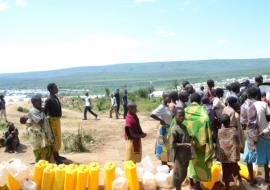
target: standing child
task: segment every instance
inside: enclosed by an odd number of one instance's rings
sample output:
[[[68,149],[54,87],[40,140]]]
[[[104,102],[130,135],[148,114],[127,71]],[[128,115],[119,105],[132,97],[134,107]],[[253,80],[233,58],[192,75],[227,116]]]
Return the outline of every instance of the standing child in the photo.
[[[42,108],[42,100],[40,95],[35,95],[31,100],[33,106],[29,112],[27,116],[21,118],[21,123],[23,124],[27,123],[27,129],[30,139],[30,144],[32,145],[33,151],[35,158],[36,163],[40,160],[46,160],[50,162],[54,162],[53,156],[53,152],[54,138],[51,127],[50,128],[49,122]]]
[[[170,146],[171,147],[170,160],[174,161],[174,165],[173,182],[176,189],[177,190],[181,190],[181,186],[183,182],[187,176],[187,171],[189,163],[191,159],[191,139],[186,128],[186,126],[184,126],[182,122],[183,122],[185,118],[185,114],[184,110],[180,108],[176,108],[175,111],[175,117],[176,123],[173,127],[171,131]]]
[[[122,98],[123,108],[124,113],[123,114],[125,120],[126,118],[127,112],[128,112],[127,108],[128,102],[128,93],[126,89],[125,88],[124,94]]]
[[[111,105],[110,114],[110,118],[112,118],[112,113],[114,110],[116,117],[117,120],[119,118],[117,108],[117,104],[118,106],[115,95],[113,94],[111,94]]]
[[[222,128],[218,130],[218,156],[217,154],[218,159],[222,164],[223,176],[223,180],[225,184],[226,190],[229,190],[229,183],[235,179],[236,177],[241,182],[241,178],[239,172],[240,169],[237,163],[240,159],[240,139],[238,131],[235,127],[230,127],[230,118],[227,114],[223,114],[220,119],[221,127]]]
[[[49,97],[46,99],[45,104],[44,111],[47,116],[49,121],[49,125],[51,126],[52,131],[55,142],[54,145],[54,158],[57,164],[61,164],[66,158],[62,156],[59,155],[59,152],[61,148],[62,143],[61,123],[62,112],[62,108],[60,100],[58,97],[58,93],[59,91],[58,86],[54,83],[50,83],[49,85],[48,83],[47,89],[49,93]]]
[[[140,125],[139,119],[137,116],[137,105],[133,103],[129,103],[128,106],[128,112],[126,118],[125,133],[125,137],[127,142],[126,151],[126,156],[125,160],[131,160],[135,163],[137,163],[141,161],[142,153],[142,149],[141,138],[145,138],[146,137],[146,133],[143,132]]]

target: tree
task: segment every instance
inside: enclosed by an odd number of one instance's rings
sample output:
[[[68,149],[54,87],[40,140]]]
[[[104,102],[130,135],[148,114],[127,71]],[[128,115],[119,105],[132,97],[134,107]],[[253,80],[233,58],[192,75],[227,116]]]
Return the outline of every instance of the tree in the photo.
[[[178,80],[173,80],[172,82],[173,88],[177,90],[178,88]]]
[[[110,89],[109,88],[105,88],[105,96],[108,97],[110,96]]]

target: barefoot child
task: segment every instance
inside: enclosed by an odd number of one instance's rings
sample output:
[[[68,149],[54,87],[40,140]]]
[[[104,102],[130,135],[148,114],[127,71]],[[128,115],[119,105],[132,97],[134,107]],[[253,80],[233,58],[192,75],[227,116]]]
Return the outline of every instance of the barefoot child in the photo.
[[[170,156],[170,160],[173,160],[174,162],[173,182],[176,189],[177,190],[181,190],[181,186],[184,180],[186,179],[187,175],[187,170],[191,156],[191,139],[186,128],[182,123],[185,119],[185,115],[184,110],[180,108],[176,108],[175,111],[175,117],[176,123],[173,127],[171,131],[170,143],[171,151]]]
[[[230,127],[230,118],[227,114],[223,114],[220,119],[221,127],[222,128],[218,130],[218,156],[217,154],[218,160],[222,163],[223,177],[223,181],[225,185],[226,190],[230,189],[229,188],[229,183],[235,181],[236,177],[241,182],[241,178],[239,172],[240,169],[237,163],[240,159],[240,139],[238,131],[235,127]]]
[[[30,138],[30,142],[32,146],[35,158],[36,163],[40,160],[46,160],[50,162],[54,162],[53,155],[53,150],[54,140],[53,136],[52,131],[47,118],[43,110],[42,109],[42,100],[40,95],[35,95],[31,100],[33,106],[26,117],[21,118],[21,123],[23,124],[27,123],[27,130]]]
[[[126,139],[127,143],[126,148],[126,157],[125,159],[126,161],[131,160],[135,163],[141,162],[142,152],[141,138],[145,138],[146,137],[146,133],[143,132],[140,125],[139,119],[137,116],[137,105],[133,103],[129,103],[127,107],[128,108],[128,112],[126,117],[125,134]]]

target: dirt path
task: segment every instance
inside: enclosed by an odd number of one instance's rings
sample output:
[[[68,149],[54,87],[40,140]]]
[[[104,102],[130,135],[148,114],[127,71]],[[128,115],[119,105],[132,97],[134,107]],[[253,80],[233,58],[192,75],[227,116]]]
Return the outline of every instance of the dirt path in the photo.
[[[89,120],[85,121],[82,120],[82,114],[78,112],[70,110],[63,109],[62,128],[62,132],[68,131],[76,133],[80,125],[85,131],[94,131],[97,144],[92,152],[80,153],[76,153],[62,154],[69,159],[77,162],[83,164],[87,164],[93,161],[97,161],[103,164],[108,161],[112,161],[116,162],[118,166],[122,166],[123,160],[124,159],[125,143],[123,136],[124,132],[124,119],[110,119],[107,115],[103,114],[99,115],[100,120],[93,119],[93,117],[89,115]],[[150,155],[157,163],[157,161],[154,157],[154,146],[155,142],[154,139],[156,135],[157,131],[157,123],[153,121],[148,117],[144,115],[139,115],[141,122],[142,127],[148,135],[146,139],[143,142],[143,156]],[[18,153],[10,154],[4,153],[3,147],[0,151],[0,160],[8,160],[15,157],[21,159],[25,162],[29,164],[33,163],[34,159],[31,148],[27,141],[21,138],[22,147]],[[13,122],[19,129],[21,136],[25,131],[25,126],[20,124],[19,123],[19,117],[25,114],[16,111],[17,106],[30,107],[30,104],[20,103],[16,105],[12,104],[7,107],[8,119]]]

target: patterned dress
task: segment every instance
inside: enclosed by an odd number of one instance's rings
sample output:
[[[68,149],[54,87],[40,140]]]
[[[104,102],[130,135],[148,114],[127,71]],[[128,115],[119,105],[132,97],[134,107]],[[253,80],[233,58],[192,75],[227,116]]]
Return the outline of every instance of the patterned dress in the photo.
[[[192,154],[192,159],[189,164],[188,172],[188,176],[198,181],[211,181],[211,169],[212,163],[213,147],[209,117],[207,111],[201,106],[197,103],[194,102],[189,106],[185,110],[185,114],[186,120],[185,118],[184,124],[187,128],[189,134],[193,139]]]
[[[170,128],[170,124],[172,120],[172,114],[168,107],[162,104],[156,109],[152,112],[152,114],[158,117],[166,123],[164,125],[160,125],[158,131],[156,144],[155,149],[155,154],[159,160],[160,160],[163,162],[167,162],[169,161],[168,152],[169,152],[168,145],[169,143],[167,134],[168,134]]]

